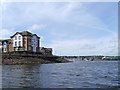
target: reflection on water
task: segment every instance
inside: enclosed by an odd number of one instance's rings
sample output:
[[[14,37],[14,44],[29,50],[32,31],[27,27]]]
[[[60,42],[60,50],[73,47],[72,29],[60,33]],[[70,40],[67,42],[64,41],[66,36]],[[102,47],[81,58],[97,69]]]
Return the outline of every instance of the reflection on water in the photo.
[[[118,62],[116,61],[78,61],[74,61],[76,62],[64,63],[45,64],[33,65],[3,65],[3,79],[2,77],[3,83],[3,88],[16,88],[14,87],[21,88],[92,88],[111,87],[118,86]]]

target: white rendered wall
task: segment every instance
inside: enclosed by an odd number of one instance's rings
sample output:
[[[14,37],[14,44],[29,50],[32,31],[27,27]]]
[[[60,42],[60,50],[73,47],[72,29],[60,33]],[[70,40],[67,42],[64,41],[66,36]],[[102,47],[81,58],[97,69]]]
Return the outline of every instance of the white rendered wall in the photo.
[[[3,52],[7,52],[7,44],[8,43],[4,42],[3,47]],[[5,49],[6,49],[6,50],[5,51]]]
[[[11,39],[13,39],[13,47],[15,47],[15,42],[17,42],[17,48],[19,45],[19,41],[22,41],[21,42],[21,46],[23,46],[23,36],[21,34],[17,34]],[[15,36],[17,37],[17,40],[15,40]],[[19,40],[19,36],[21,36],[21,39]]]

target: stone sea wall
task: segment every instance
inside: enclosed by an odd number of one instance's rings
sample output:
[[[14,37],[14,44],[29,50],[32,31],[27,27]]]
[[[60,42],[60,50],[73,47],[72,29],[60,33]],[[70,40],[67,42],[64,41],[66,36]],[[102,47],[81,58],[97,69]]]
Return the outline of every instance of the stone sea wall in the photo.
[[[24,64],[40,64],[55,63],[62,63],[69,62],[69,61],[60,57],[56,56],[47,56],[33,55],[2,55],[2,64],[5,65],[17,65],[21,64],[19,65]]]

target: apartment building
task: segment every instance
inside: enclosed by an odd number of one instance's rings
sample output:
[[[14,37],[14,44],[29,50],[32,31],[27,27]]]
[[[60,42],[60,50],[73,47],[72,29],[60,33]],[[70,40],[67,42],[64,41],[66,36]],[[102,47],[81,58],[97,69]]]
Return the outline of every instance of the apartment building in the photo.
[[[39,43],[40,41],[40,37],[39,37],[35,34],[33,34],[27,31],[22,31],[24,32],[16,32],[14,35],[10,36],[10,39],[2,40],[0,40],[0,44],[2,47],[2,51],[5,52],[20,51],[35,52],[39,52],[40,51],[39,47],[40,47]]]

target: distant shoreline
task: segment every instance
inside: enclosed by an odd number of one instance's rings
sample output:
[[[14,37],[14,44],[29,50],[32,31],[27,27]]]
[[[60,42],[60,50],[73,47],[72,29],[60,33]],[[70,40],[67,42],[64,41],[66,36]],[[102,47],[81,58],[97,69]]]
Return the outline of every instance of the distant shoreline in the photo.
[[[120,61],[120,59],[108,59],[102,60],[104,59],[97,59],[92,61]]]

